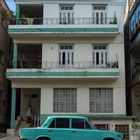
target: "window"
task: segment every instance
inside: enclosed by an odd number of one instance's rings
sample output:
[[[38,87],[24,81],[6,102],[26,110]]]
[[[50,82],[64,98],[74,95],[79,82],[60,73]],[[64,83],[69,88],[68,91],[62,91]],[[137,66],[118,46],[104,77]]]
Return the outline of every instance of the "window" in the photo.
[[[133,35],[137,32],[135,31],[139,30],[140,24],[140,4],[138,4],[138,5],[130,20],[130,25],[131,37],[133,37]]]
[[[2,91],[0,89],[0,115],[2,112]]]
[[[60,45],[59,52],[59,66],[67,66],[65,67],[69,66],[68,67],[72,65],[73,65],[73,53],[74,55],[73,49],[73,45],[69,44],[62,44],[64,45]]]
[[[96,67],[106,67],[107,63],[108,59],[107,61],[108,55],[107,46],[105,45],[94,45],[93,48],[93,65]]]
[[[2,61],[4,61],[3,54],[2,50],[0,50],[0,64],[1,64],[5,63]]]
[[[136,29],[135,16],[133,15],[130,22],[131,22],[131,35],[133,35],[135,33]]]
[[[72,128],[79,129],[91,129],[91,127],[88,123],[88,122],[83,119],[72,119]]]
[[[60,24],[73,24],[74,20],[73,15],[74,14],[73,11],[73,6],[75,5],[67,4],[63,4],[61,5],[60,6],[60,13],[59,14]]]
[[[94,125],[96,129],[103,130],[109,130],[109,125],[107,124],[96,124]]]
[[[75,88],[54,88],[53,99],[53,111],[56,112],[76,112],[77,110],[77,89]]]
[[[106,13],[106,7],[108,6],[100,4],[96,4],[94,5],[93,6],[93,23],[96,24],[106,24],[106,15],[107,11]]]
[[[90,88],[89,91],[89,103],[90,107],[89,109],[91,113],[112,113],[113,111],[113,89],[111,88]]]
[[[69,119],[63,118],[57,118],[59,119],[54,119],[50,125],[49,128],[69,128]]]

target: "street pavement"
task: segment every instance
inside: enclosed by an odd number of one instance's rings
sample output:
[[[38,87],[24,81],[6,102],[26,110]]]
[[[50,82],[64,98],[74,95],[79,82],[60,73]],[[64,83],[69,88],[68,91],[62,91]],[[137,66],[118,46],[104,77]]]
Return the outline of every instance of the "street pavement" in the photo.
[[[0,140],[17,140],[17,136],[8,136],[0,138]]]

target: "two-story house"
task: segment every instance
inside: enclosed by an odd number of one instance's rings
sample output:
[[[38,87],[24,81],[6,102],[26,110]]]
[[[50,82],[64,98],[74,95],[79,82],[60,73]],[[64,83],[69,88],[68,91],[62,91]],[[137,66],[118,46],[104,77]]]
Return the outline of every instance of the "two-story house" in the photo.
[[[28,105],[32,105],[32,112],[33,116],[40,116],[40,121],[42,122],[46,119],[48,115],[60,114],[76,115],[74,114],[90,116],[90,118],[97,128],[115,130],[120,131],[125,133],[125,138],[129,138],[129,131],[131,127],[131,119],[127,117],[126,112],[125,79],[124,54],[123,25],[123,17],[122,15],[123,9],[121,0],[106,0],[102,1],[94,0],[78,0],[74,1],[70,0],[45,0],[47,1],[39,0],[30,1],[16,0],[16,13],[17,17],[16,21],[16,25],[9,25],[9,33],[14,40],[13,53],[13,68],[7,70],[7,78],[12,81],[12,96],[11,119],[11,128],[15,128],[15,119],[19,116],[26,117],[26,109]]]

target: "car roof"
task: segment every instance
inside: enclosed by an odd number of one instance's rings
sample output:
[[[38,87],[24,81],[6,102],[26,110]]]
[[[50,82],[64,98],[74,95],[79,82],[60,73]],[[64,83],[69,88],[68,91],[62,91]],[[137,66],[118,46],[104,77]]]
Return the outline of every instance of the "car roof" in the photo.
[[[56,115],[54,116],[48,116],[48,119],[52,118],[50,119],[55,118],[75,118],[80,119],[78,118],[84,119],[88,118],[84,116],[81,116],[77,115],[79,116],[73,115]]]

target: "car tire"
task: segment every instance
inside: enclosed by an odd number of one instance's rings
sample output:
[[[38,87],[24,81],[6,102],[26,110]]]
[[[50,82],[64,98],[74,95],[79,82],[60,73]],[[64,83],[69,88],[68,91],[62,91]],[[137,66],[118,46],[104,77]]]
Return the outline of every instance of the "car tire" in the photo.
[[[38,138],[37,140],[52,140],[50,138],[40,137],[42,138]]]
[[[106,138],[103,140],[114,140],[116,139],[110,138]]]

